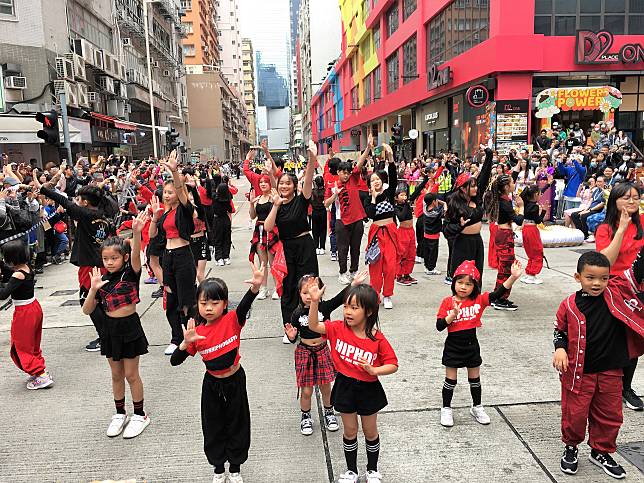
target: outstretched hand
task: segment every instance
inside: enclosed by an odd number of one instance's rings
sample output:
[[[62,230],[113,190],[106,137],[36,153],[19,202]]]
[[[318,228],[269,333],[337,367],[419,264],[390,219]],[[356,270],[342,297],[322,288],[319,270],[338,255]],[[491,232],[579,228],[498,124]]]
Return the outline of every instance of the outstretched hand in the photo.
[[[152,198],[150,206],[152,213],[153,220],[158,220],[163,214],[163,209],[159,199],[156,195],[152,197]]]
[[[169,155],[167,159],[160,161],[161,165],[166,167],[172,172],[176,172],[178,168],[177,154],[176,150],[173,150]]]
[[[367,270],[363,270],[363,271],[356,273],[356,274],[353,279],[351,285],[355,286],[363,284],[366,280],[368,276],[368,272]]]
[[[317,156],[318,153],[317,146],[312,140],[309,140],[307,151],[308,151],[309,155],[314,157]]]
[[[520,261],[515,259],[511,267],[511,276],[516,279],[517,279],[521,276],[523,272],[523,268],[521,263]]]
[[[254,262],[250,262],[252,270],[252,278],[246,280],[243,282],[251,285],[251,290],[255,293],[259,292],[259,290],[264,280],[265,272],[265,266],[263,262],[258,268]]]
[[[326,286],[319,288],[319,279],[316,277],[311,277],[307,285],[308,291],[312,302],[318,303],[322,298],[325,292]]]
[[[135,233],[141,233],[143,229],[149,218],[149,214],[145,211],[141,211],[132,221],[132,228]]]
[[[207,338],[196,333],[196,324],[194,319],[190,318],[187,324],[187,328],[185,325],[182,325],[183,335],[185,344],[191,344],[199,340]]]
[[[96,291],[97,291],[109,282],[102,279],[103,276],[100,269],[96,267],[92,268],[91,280],[90,278],[91,283],[90,287]]]
[[[288,322],[284,327],[284,331],[288,338],[292,341],[296,338],[298,333],[298,329]]]

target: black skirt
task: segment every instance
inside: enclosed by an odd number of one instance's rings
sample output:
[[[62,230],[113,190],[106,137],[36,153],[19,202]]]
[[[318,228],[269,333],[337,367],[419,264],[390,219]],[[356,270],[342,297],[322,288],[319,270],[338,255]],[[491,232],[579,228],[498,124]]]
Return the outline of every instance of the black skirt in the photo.
[[[371,382],[361,381],[338,373],[332,389],[331,398],[331,402],[333,406],[338,412],[347,414],[356,413],[362,416],[368,416],[378,412],[387,406],[388,402],[383,388],[379,380]]]
[[[442,363],[445,367],[458,368],[466,367],[471,368],[479,367],[482,363],[479,343],[476,334],[476,329],[470,329],[468,330],[460,331],[449,333],[445,341],[442,359]]]
[[[126,317],[118,318],[110,317],[103,311],[101,307],[97,307],[94,313],[95,317],[92,318],[99,334],[101,349],[101,354],[116,361],[123,359],[132,359],[148,352],[148,342],[146,337],[138,314],[136,313]]]

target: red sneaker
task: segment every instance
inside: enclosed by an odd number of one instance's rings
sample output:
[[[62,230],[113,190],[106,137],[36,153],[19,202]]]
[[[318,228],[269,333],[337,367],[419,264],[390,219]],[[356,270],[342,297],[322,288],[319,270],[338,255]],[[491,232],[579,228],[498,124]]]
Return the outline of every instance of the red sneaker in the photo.
[[[418,283],[417,279],[416,279],[412,277],[409,274],[405,276],[406,280],[412,284],[416,284]]]
[[[397,276],[395,280],[396,283],[401,285],[408,286],[409,286],[413,283],[403,276]]]

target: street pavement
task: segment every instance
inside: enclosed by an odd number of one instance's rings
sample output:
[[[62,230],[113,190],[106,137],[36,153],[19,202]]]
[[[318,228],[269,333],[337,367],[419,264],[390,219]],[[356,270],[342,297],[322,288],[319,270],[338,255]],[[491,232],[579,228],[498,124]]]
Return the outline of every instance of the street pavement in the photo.
[[[572,277],[579,252],[587,247],[546,249],[551,269],[543,269],[543,286],[516,284],[511,297],[520,308],[515,314],[487,309],[479,335],[483,361],[481,372],[483,402],[491,419],[490,426],[481,426],[469,415],[470,395],[465,371],[460,371],[453,402],[455,426],[447,430],[439,425],[444,370],[440,363],[445,334],[435,330],[435,315],[441,299],[450,293],[442,277],[424,278],[421,265],[414,266],[419,285],[395,288],[394,309],[380,312],[381,327],[397,352],[400,365],[398,373],[381,378],[390,404],[379,415],[381,473],[385,482],[482,481],[539,482],[570,480],[558,468],[562,445],[560,441],[560,383],[551,365],[553,320],[561,299],[579,288]],[[145,388],[145,407],[153,423],[134,440],[108,439],[104,433],[114,411],[108,365],[103,356],[83,351],[84,344],[96,336],[92,325],[75,304],[77,283],[74,266],[49,266],[37,281],[37,295],[45,314],[42,346],[49,370],[57,383],[50,389],[32,392],[25,389],[25,375],[16,369],[9,356],[9,331],[12,309],[0,313],[0,475],[0,482],[79,482],[128,479],[152,482],[209,482],[213,473],[203,452],[200,414],[201,380],[205,369],[198,356],[173,369],[163,351],[171,335],[160,301],[149,297],[155,286],[142,285],[139,311],[150,344],[149,353],[141,358],[141,373]],[[252,418],[252,443],[249,458],[241,470],[246,482],[330,482],[346,470],[342,448],[342,432],[329,433],[320,428],[321,399],[314,398],[314,434],[306,438],[300,434],[292,346],[283,345],[278,300],[255,301],[250,320],[242,333],[241,362],[246,371]],[[248,255],[249,239],[247,204],[241,195],[248,185],[241,179],[233,231],[233,265],[221,267],[208,264],[208,275],[222,277],[229,286],[231,303],[239,300],[247,288],[242,282],[249,274]],[[624,421],[617,444],[622,445],[644,440],[644,414],[624,409]],[[588,461],[589,447],[580,445],[580,466],[576,481],[597,482],[611,479]],[[328,254],[319,257],[321,278],[327,283],[329,296],[342,289],[337,280],[337,264],[330,261]],[[644,474],[617,453],[616,460],[625,467],[630,481],[644,481]],[[359,436],[359,468],[363,474],[366,463],[364,438]],[[644,391],[644,369],[640,368],[633,383],[639,395]],[[496,272],[485,270],[484,290],[492,290]],[[446,266],[447,247],[442,241],[438,269]],[[525,262],[523,249],[517,249],[517,256]],[[131,398],[128,390],[126,406],[131,411]]]

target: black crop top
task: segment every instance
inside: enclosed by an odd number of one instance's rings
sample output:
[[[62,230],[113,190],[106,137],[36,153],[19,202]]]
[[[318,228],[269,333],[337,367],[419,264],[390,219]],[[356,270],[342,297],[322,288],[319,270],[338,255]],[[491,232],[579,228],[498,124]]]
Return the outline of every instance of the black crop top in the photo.
[[[526,202],[524,209],[524,220],[528,220],[538,224],[542,223],[546,212],[545,210],[542,210],[536,202]]]
[[[273,205],[271,201],[267,201],[266,203],[257,203],[255,207],[255,211],[257,215],[257,221],[264,222],[268,216],[271,210]]]
[[[401,204],[396,202],[395,207],[395,215],[399,222],[408,221],[413,219],[413,212],[409,203],[407,202]]]
[[[301,339],[315,339],[320,337],[322,335],[310,329],[308,324],[309,316],[309,308],[298,305],[291,315],[291,325],[298,330]],[[320,322],[330,320],[332,311],[343,305],[345,296],[349,288],[350,287],[346,287],[331,299],[327,301],[321,301],[319,304],[318,314]],[[290,342],[295,343],[296,339]]]
[[[395,217],[394,201],[397,182],[397,173],[395,163],[389,163],[388,170],[388,186],[383,192],[376,197],[376,202],[373,203],[371,194],[365,199],[364,202],[365,211],[368,217],[375,221],[377,221]]]
[[[129,263],[125,269],[114,273],[106,273],[102,278],[107,284],[100,289],[97,294],[97,299],[103,309],[107,314],[127,305],[136,304],[140,301],[139,296],[139,288],[141,272],[135,272]]]
[[[517,215],[514,210],[511,199],[502,196],[499,200],[499,207],[498,218],[497,222],[499,225],[513,222],[518,225],[522,225],[524,217],[523,215]]]
[[[0,300],[4,300],[11,296],[12,300],[19,301],[24,300],[28,300],[34,297],[34,291],[35,281],[33,272],[27,272],[23,270],[17,270],[25,276],[25,280],[21,280],[15,277],[11,276],[9,280],[6,284],[0,284]]]
[[[287,240],[294,239],[303,233],[311,231],[308,221],[308,208],[310,204],[310,200],[306,198],[300,193],[293,198],[290,202],[280,205],[278,209],[275,224],[278,229],[281,240]]]

